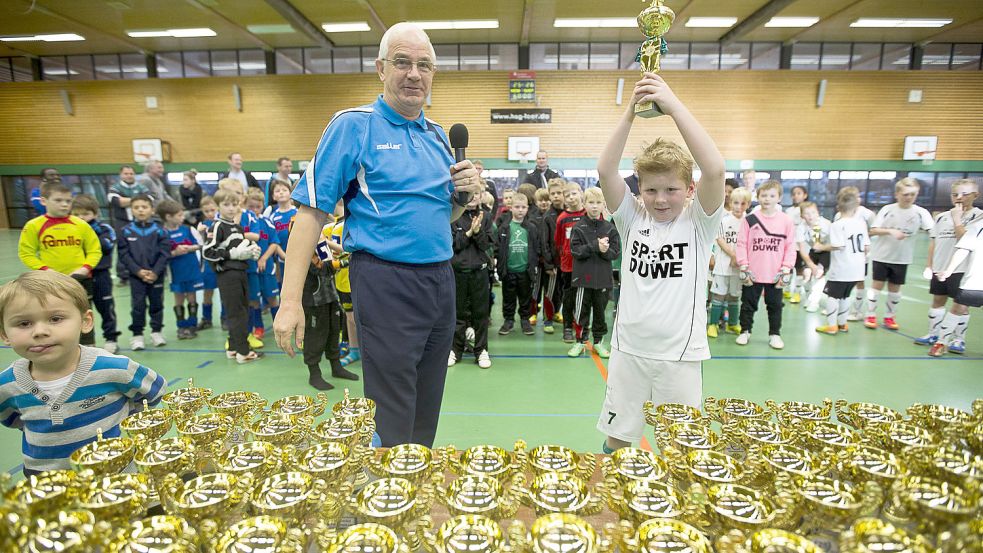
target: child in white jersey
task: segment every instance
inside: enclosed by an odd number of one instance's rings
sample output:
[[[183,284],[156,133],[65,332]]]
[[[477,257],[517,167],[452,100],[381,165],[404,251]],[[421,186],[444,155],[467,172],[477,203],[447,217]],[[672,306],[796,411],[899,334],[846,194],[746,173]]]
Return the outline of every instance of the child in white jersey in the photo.
[[[865,282],[868,272],[868,267],[865,261],[864,279],[858,282],[854,289],[853,299],[850,306],[850,310],[847,321],[857,321],[861,320],[866,296],[865,293]],[[859,204],[854,215],[864,221],[868,229],[868,235],[873,221],[876,215],[873,211],[862,205],[863,202],[858,188],[853,186],[841,188],[840,192],[852,193],[858,197]],[[840,218],[840,214],[836,213],[834,217],[834,222]]]
[[[969,308],[956,301],[962,276],[969,264],[965,261],[955,267],[952,275],[943,283],[933,274],[930,284],[930,293],[934,296],[929,311],[929,331],[925,336],[915,339],[916,344],[933,346],[929,355],[941,356],[947,348],[952,353],[962,354],[965,350],[965,335],[969,320]],[[967,228],[974,223],[983,219],[983,210],[972,206],[979,194],[978,184],[970,179],[961,179],[951,185],[951,199],[954,207],[936,217],[934,227],[930,233],[931,239],[928,250],[926,275],[944,269],[953,254],[956,243],[965,235]],[[944,320],[952,317],[956,322],[954,334],[946,347],[934,347],[938,340]],[[950,297],[954,300],[949,313],[945,309],[945,304]]]
[[[825,273],[830,267],[830,251],[817,250],[816,246],[829,243],[829,237],[831,222],[820,215],[817,204],[806,201],[800,204],[801,222],[797,227],[797,245],[800,259],[803,265],[800,286],[807,295],[807,312],[817,312],[826,281]]]
[[[866,223],[857,213],[860,198],[855,191],[848,188],[841,189],[837,196],[838,218],[829,228],[829,239],[827,243],[817,243],[812,248],[818,252],[830,252],[829,267],[825,289],[827,296],[826,310],[827,324],[816,328],[817,332],[832,335],[848,331],[847,318],[849,313],[851,292],[856,283],[863,280],[866,266],[866,256],[870,242]]]
[[[905,283],[907,268],[913,260],[914,241],[910,238],[920,229],[931,230],[933,226],[933,219],[927,210],[914,204],[920,188],[919,180],[908,177],[897,182],[895,186],[895,197],[898,202],[882,207],[871,224],[870,235],[877,238],[872,241],[871,255],[872,265],[872,289],[867,292],[867,310],[864,326],[873,329],[877,328],[876,312],[878,297],[886,282],[888,286],[888,298],[885,316],[883,320],[884,326],[891,330],[898,330],[899,326],[896,321],[896,311],[901,299],[901,286]]]
[[[740,327],[738,321],[742,288],[735,250],[740,224],[751,201],[751,194],[747,189],[737,188],[731,194],[729,211],[722,216],[716,240],[715,262],[712,271],[710,315],[707,327],[707,336],[714,338],[718,337],[717,325],[726,306],[728,313],[727,331],[740,334]]]
[[[971,307],[983,307],[983,221],[978,221],[969,227],[956,244],[951,258],[946,267],[935,275],[940,282],[945,282],[950,278],[955,278],[955,270],[965,264],[965,270],[959,283],[959,292],[954,301],[964,306]],[[959,317],[946,317],[939,331],[939,339],[930,351],[930,355],[937,356],[943,355],[954,335],[959,324],[966,322]]]
[[[608,436],[602,448],[607,453],[641,439],[644,426],[643,404],[648,401],[658,404],[671,401],[699,407],[702,397],[702,361],[710,357],[706,333],[706,286],[711,248],[718,232],[724,197],[724,160],[711,138],[660,76],[646,72],[634,88],[632,99],[598,159],[600,186],[624,243],[621,270],[621,299],[612,336],[606,395],[596,428]],[[658,138],[635,159],[634,168],[639,177],[640,203],[635,200],[617,170],[635,117],[635,105],[651,101],[674,122],[694,157],[670,141]],[[692,176],[694,158],[701,170],[701,180],[695,187]]]

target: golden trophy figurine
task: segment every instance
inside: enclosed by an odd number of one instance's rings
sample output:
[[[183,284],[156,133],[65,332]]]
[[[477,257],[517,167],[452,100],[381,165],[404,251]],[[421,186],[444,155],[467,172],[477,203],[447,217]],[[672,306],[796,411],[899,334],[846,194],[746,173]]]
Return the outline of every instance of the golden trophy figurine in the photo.
[[[670,8],[664,5],[662,0],[651,0],[651,4],[639,14],[637,19],[638,25],[646,39],[641,45],[636,58],[640,62],[642,74],[647,72],[656,73],[660,71],[661,56],[668,52],[667,43],[663,37],[668,31],[674,20],[675,14]],[[635,105],[635,114],[646,118],[655,117],[663,114],[654,102],[642,102]]]

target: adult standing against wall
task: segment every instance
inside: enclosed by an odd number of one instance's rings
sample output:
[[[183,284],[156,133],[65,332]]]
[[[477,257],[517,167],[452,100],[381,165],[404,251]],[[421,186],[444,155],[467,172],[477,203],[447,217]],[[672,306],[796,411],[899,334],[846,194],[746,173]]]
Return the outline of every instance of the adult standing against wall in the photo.
[[[384,33],[375,65],[384,91],[372,104],[336,112],[324,132],[311,161],[292,194],[299,207],[288,243],[281,307],[274,324],[277,343],[290,356],[303,339],[304,321],[300,292],[317,238],[338,200],[343,199],[348,212],[343,237],[344,250],[352,252],[350,270],[356,325],[361,346],[365,396],[375,401],[377,429],[384,447],[409,442],[432,446],[436,431],[455,322],[455,283],[450,261],[452,254],[450,222],[460,217],[468,201],[458,202],[453,193],[477,194],[484,190],[470,160],[455,163],[443,128],[424,116],[423,109],[434,75],[436,56],[428,35],[414,24],[398,23]]]
[[[227,171],[219,174],[219,180],[226,178],[230,178],[238,180],[242,185],[244,195],[250,186],[262,189],[259,183],[251,173],[243,170],[243,158],[239,152],[233,152],[228,155],[228,165],[229,167]]]
[[[291,175],[293,168],[293,161],[288,157],[278,157],[276,166],[277,170],[268,180],[266,184],[266,202],[267,206],[272,206],[276,203],[272,198],[272,186],[275,181],[279,180],[288,183],[292,187],[295,183]]]
[[[524,182],[532,184],[538,188],[547,188],[549,179],[560,177],[560,174],[549,167],[549,157],[546,151],[540,150],[537,154],[535,169],[526,175]]]
[[[136,174],[132,165],[124,165],[120,167],[119,181],[110,186],[107,196],[110,206],[110,222],[116,232],[117,236],[122,236],[122,230],[132,219],[132,215],[129,204],[134,197],[151,194],[149,190],[144,184],[136,181]],[[117,274],[120,280],[119,285],[124,286],[128,283],[129,273],[124,264],[117,262]]]
[[[146,187],[150,195],[154,200],[155,205],[165,199],[172,199],[168,191],[168,186],[165,179],[165,169],[163,163],[157,160],[151,160],[146,166],[143,174],[138,179],[138,183]]]

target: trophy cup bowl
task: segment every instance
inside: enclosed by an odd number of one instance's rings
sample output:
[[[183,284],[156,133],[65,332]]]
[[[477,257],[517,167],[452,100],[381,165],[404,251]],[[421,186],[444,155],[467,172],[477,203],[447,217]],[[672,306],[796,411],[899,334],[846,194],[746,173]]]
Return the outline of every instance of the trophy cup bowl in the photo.
[[[551,513],[567,513],[581,515],[597,514],[602,506],[600,497],[592,495],[588,486],[582,479],[571,473],[544,472],[534,478],[525,494],[525,498],[531,505],[539,517]]]
[[[939,436],[934,432],[926,429],[914,423],[905,421],[895,421],[881,427],[873,426],[867,428],[865,433],[871,442],[897,455],[905,456],[935,448],[940,444]]]
[[[861,402],[847,404],[847,400],[841,399],[836,402],[836,408],[837,418],[840,422],[862,431],[871,425],[879,425],[891,423],[902,419],[901,414],[890,408],[873,403]]]
[[[726,444],[723,450],[737,459],[745,459],[752,448],[756,451],[763,447],[779,445],[792,444],[795,438],[791,430],[770,420],[756,419],[746,419],[725,425],[722,430],[722,443]]]
[[[336,484],[347,480],[353,473],[361,468],[363,453],[353,452],[345,443],[328,441],[314,444],[292,461],[293,468],[310,474],[331,484]]]
[[[270,476],[263,480],[253,492],[251,503],[254,513],[271,516],[291,523],[303,525],[314,516],[321,522],[328,520],[334,521],[340,516],[341,506],[340,495],[347,497],[351,490],[350,484],[342,484],[329,491],[327,482],[304,472],[290,471]]]
[[[150,486],[149,477],[145,474],[126,473],[109,476],[93,481],[87,489],[83,491],[79,499],[79,506],[93,514],[97,520],[109,522],[117,525],[128,523],[131,518],[143,516],[148,506],[150,494]]]
[[[168,513],[184,517],[199,526],[206,520],[224,522],[229,522],[238,518],[245,508],[253,482],[252,476],[247,474],[240,476],[228,473],[211,473],[183,482],[175,475],[168,475],[162,482],[160,494],[162,503]]]
[[[58,511],[70,508],[83,490],[84,480],[77,478],[78,474],[71,470],[52,470],[29,476],[18,483],[4,494],[5,502],[17,506],[16,510],[29,519],[44,518],[51,516],[55,516]]]
[[[673,453],[669,450],[666,454],[670,455],[669,463],[670,469],[677,483],[682,487],[684,483],[697,483],[707,487],[717,484],[735,484],[740,482],[747,476],[746,466],[733,457],[721,452],[706,450],[697,450],[684,455]]]
[[[793,426],[793,432],[797,432],[800,441],[799,445],[815,453],[819,453],[828,448],[840,453],[848,448],[855,446],[861,442],[860,434],[850,428],[826,421],[818,421],[816,422],[803,422]]]
[[[652,518],[669,518],[678,519],[688,514],[686,510],[686,503],[682,495],[670,485],[663,482],[649,481],[631,481],[622,487],[608,486],[604,489],[609,508],[621,517],[635,525],[639,525]]]
[[[315,427],[314,434],[321,440],[339,442],[343,443],[350,448],[356,445],[368,446],[371,441],[373,431],[369,425],[365,424],[363,418],[346,415],[337,415],[323,421]]]
[[[418,502],[418,489],[411,481],[401,478],[382,478],[368,483],[351,498],[351,509],[365,519],[397,529],[402,528],[416,516],[421,508]]]
[[[282,461],[280,450],[271,443],[263,441],[252,441],[234,445],[215,461],[219,471],[239,476],[249,473],[258,479],[263,479],[280,470]]]
[[[151,441],[160,439],[171,429],[173,421],[177,414],[169,409],[150,409],[145,407],[143,410],[130,415],[120,422],[120,429],[131,438],[141,438],[145,441]]]
[[[711,396],[704,399],[704,410],[710,417],[723,425],[745,419],[767,419],[771,416],[770,412],[759,405],[748,400],[737,398],[725,398],[717,399]]]
[[[500,447],[488,445],[478,445],[465,450],[458,458],[452,446],[445,448],[443,453],[452,471],[459,475],[465,475],[470,474],[491,476],[496,478],[503,483],[509,480],[520,471],[523,465],[524,451],[516,453],[511,453]]]
[[[669,447],[673,447],[687,453],[691,451],[717,449],[720,441],[719,436],[711,430],[709,426],[696,423],[674,423],[666,427],[662,427],[655,432],[656,440],[661,450]]]
[[[967,521],[973,518],[983,506],[978,486],[971,482],[966,487],[935,478],[917,475],[908,475],[896,481],[892,491],[899,500],[906,511],[912,515],[915,522],[928,533],[935,533],[945,526]]]
[[[348,389],[345,389],[343,400],[334,404],[332,408],[332,414],[335,416],[351,416],[357,418],[362,419],[363,423],[369,426],[374,430],[375,425],[374,420],[376,409],[376,405],[374,401],[367,398],[350,398]]]
[[[336,535],[329,533],[318,540],[322,550],[326,553],[409,553],[409,549],[406,545],[393,530],[383,525],[374,523],[364,523],[351,526]]]
[[[585,480],[590,480],[596,468],[596,460],[593,454],[589,453],[580,454],[567,447],[556,445],[542,445],[534,448],[527,453],[527,463],[529,470],[535,474],[540,474],[548,472],[571,473]]]
[[[871,446],[861,445],[848,449],[845,453],[845,462],[841,464],[841,468],[850,476],[850,481],[857,483],[864,481],[875,481],[885,492],[893,485],[894,481],[906,474],[908,470],[906,464],[895,455],[885,450]]]
[[[978,422],[973,415],[965,411],[952,407],[943,405],[923,404],[915,403],[907,409],[907,413],[915,423],[939,433],[951,432],[960,433],[968,433],[973,426]]]
[[[197,448],[215,453],[221,448],[228,436],[233,424],[232,420],[229,416],[218,413],[206,413],[192,416],[179,422],[177,426],[178,434],[191,440]]]
[[[969,445],[976,454],[983,455],[983,421],[974,426],[967,437],[967,441]]]
[[[488,517],[476,514],[469,514],[456,516],[445,521],[438,529],[436,533],[427,537],[432,549],[437,553],[497,553],[503,551],[505,544],[505,536],[501,527],[497,522]]]
[[[185,519],[170,515],[159,515],[146,518],[133,522],[110,543],[109,553],[149,553],[153,552],[180,553],[191,553],[199,551],[197,533]]]
[[[950,443],[931,450],[927,450],[911,456],[911,463],[916,467],[918,472],[957,484],[966,484],[970,481],[974,481],[978,484],[983,484],[983,457],[974,453],[955,444]]]
[[[105,476],[119,473],[130,464],[133,459],[137,445],[135,439],[119,437],[104,439],[101,427],[97,432],[97,440],[84,445],[70,455],[69,461],[73,468],[78,472],[88,469],[92,470],[96,476]]]
[[[273,412],[264,414],[249,426],[249,432],[255,440],[265,441],[281,448],[291,445],[297,446],[305,439],[310,431],[311,419],[305,418],[295,419],[288,415]]]
[[[902,553],[935,553],[935,548],[930,546],[921,536],[908,534],[904,529],[898,528],[891,524],[876,518],[862,518],[855,521],[848,531],[841,534],[839,545],[840,553],[866,553],[882,551],[886,552],[890,551]]]
[[[774,502],[757,490],[743,486],[732,484],[716,484],[707,489],[707,499],[709,511],[720,529],[736,529],[746,532],[752,532],[771,526],[779,513],[779,509]]]
[[[593,527],[580,517],[565,513],[554,513],[539,517],[533,523],[527,537],[529,547],[521,550],[539,553],[598,553],[609,550],[609,547]]]
[[[637,25],[645,37],[640,47],[638,58],[643,72],[658,72],[660,68],[660,63],[663,41],[662,37],[669,29],[675,17],[675,13],[668,7],[662,4],[662,0],[652,0],[651,5],[640,13],[637,18]],[[643,117],[654,117],[662,113],[653,102],[647,102],[636,105],[635,113]]]
[[[483,475],[464,475],[453,480],[446,489],[438,489],[437,496],[440,502],[444,504],[452,515],[482,515],[492,518],[509,518],[514,516],[518,504],[511,491],[507,492],[500,482],[494,477]]]
[[[211,397],[208,401],[209,408],[212,412],[227,415],[235,421],[247,418],[252,418],[252,414],[264,408],[268,401],[258,394],[253,392],[241,391],[230,391]]]
[[[694,423],[706,425],[709,424],[709,418],[703,415],[701,411],[695,407],[689,405],[678,403],[667,403],[656,405],[649,401],[644,404],[643,409],[646,423],[658,429],[660,427],[667,427],[675,423]]]
[[[377,455],[369,459],[369,467],[370,471],[379,477],[395,477],[404,478],[418,485],[429,479],[436,472],[441,472],[440,463],[435,460],[434,453],[425,446],[417,444],[400,444],[384,451],[378,450]]]
[[[195,444],[189,439],[181,436],[177,436],[149,442],[137,451],[134,457],[134,462],[140,472],[150,475],[156,485],[168,474],[173,473],[180,475],[184,475],[195,471],[197,461]]]
[[[218,539],[215,546],[215,551],[222,553],[270,552],[281,553],[302,553],[306,552],[303,532],[296,528],[290,528],[285,521],[271,516],[260,515],[245,519],[238,522],[227,528]]]
[[[769,528],[754,532],[749,538],[744,533],[738,530],[734,530],[718,538],[716,544],[718,552],[723,553],[822,553],[826,551],[810,540],[797,534],[779,529]]]
[[[327,403],[327,397],[323,392],[319,392],[316,399],[310,397],[305,395],[294,395],[285,397],[274,402],[271,408],[272,412],[286,415],[296,421],[301,417],[308,417],[315,418],[323,414]]]
[[[18,551],[30,553],[48,553],[53,551],[71,553],[85,553],[99,550],[100,545],[106,541],[112,532],[112,527],[104,522],[97,522],[92,513],[84,510],[72,510],[70,511],[59,511],[56,518],[50,521],[40,520],[35,521],[37,530],[22,540]]]
[[[792,401],[784,402],[780,405],[771,400],[766,401],[766,407],[774,412],[780,424],[786,426],[790,426],[796,421],[822,421],[829,420],[833,405],[831,400],[826,398],[821,406],[806,402]]]
[[[163,396],[162,400],[169,409],[179,413],[179,418],[189,417],[195,414],[208,403],[208,399],[212,394],[212,390],[208,388],[195,387],[193,383],[193,378],[188,378],[188,387],[178,389]]]
[[[867,502],[863,490],[852,484],[839,480],[818,476],[795,478],[795,489],[799,498],[805,502],[801,507],[806,517],[826,530],[832,529],[837,530],[846,523],[864,514],[865,510],[874,507]]]
[[[618,449],[608,457],[602,459],[602,470],[606,478],[615,478],[620,484],[625,484],[631,481],[659,481],[664,479],[668,473],[668,468],[664,460],[652,452],[637,448],[627,447]]]
[[[624,532],[621,538],[620,550],[642,553],[713,553],[713,548],[710,542],[702,532],[687,523],[667,518],[652,518],[640,524],[635,532]]]

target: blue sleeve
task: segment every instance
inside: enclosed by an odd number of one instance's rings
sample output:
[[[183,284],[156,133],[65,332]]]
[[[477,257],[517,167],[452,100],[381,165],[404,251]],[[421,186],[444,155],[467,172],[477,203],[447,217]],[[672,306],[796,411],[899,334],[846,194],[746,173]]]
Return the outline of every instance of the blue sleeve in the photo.
[[[293,200],[318,209],[326,213],[332,213],[338,201],[345,193],[350,182],[356,178],[363,140],[368,119],[364,112],[338,113],[328,125],[318,144],[315,154],[299,180],[291,196]]]
[[[111,254],[117,241],[115,230],[110,226],[105,224],[101,224],[100,227],[102,231],[100,234],[102,244],[103,256]]]
[[[269,243],[274,244],[281,245],[280,239],[275,226],[269,219],[264,218],[263,221],[266,226],[269,237]]]

